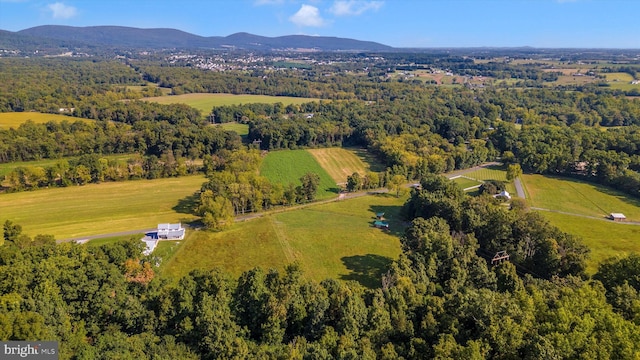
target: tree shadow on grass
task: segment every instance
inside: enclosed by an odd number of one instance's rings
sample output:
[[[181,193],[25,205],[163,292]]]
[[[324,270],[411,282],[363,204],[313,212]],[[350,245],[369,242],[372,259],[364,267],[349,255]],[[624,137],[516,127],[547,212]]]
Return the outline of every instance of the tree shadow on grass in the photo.
[[[391,258],[386,257],[374,254],[368,254],[366,255],[358,255],[343,257],[341,259],[343,263],[351,272],[350,274],[341,276],[341,280],[353,280],[368,288],[373,289],[381,287],[381,277],[388,269],[392,262]]]
[[[194,214],[194,210],[196,206],[197,202],[199,198],[198,193],[193,193],[195,194],[190,195],[179,200],[177,204],[171,208],[178,213],[185,214],[190,214],[190,215]]]
[[[328,187],[330,188],[326,188],[325,191],[337,194],[339,194],[341,190],[339,187]]]

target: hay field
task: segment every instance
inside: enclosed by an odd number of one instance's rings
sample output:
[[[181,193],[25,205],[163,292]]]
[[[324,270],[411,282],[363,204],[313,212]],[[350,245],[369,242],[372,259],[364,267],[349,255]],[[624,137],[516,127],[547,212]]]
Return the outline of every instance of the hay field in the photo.
[[[142,229],[153,228],[159,223],[189,221],[195,218],[190,212],[193,205],[191,195],[200,188],[206,179],[202,176],[186,176],[188,177],[117,182],[37,190],[38,191],[0,194],[0,222],[7,220],[22,225],[24,233],[33,236],[37,234],[51,234],[60,239]]]
[[[381,164],[377,163],[371,154],[364,149],[328,148],[321,148],[317,149],[311,149],[307,150],[326,171],[333,179],[337,183],[342,183],[346,182],[348,176],[356,172],[363,176],[369,171],[383,171]]]
[[[0,113],[0,129],[16,128],[29,119],[35,123],[46,123],[50,121],[60,122],[65,121],[71,122],[80,121],[90,122],[94,120],[58,114],[51,114],[36,112],[8,112],[4,113]]]

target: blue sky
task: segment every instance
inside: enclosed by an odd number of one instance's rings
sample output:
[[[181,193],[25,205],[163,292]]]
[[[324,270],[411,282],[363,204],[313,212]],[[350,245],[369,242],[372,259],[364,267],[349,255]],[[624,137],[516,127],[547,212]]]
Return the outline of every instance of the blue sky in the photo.
[[[345,37],[378,42],[397,47],[445,47],[502,46],[640,48],[640,0],[208,0],[0,0],[0,29],[15,31],[39,25],[55,24],[77,26],[116,25],[146,28],[175,28],[203,36],[224,36],[239,32],[246,32],[266,36],[298,34]]]

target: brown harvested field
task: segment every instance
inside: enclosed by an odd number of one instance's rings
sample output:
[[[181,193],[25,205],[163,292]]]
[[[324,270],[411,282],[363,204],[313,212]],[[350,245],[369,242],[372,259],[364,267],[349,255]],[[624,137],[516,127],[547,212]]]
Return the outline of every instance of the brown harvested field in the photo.
[[[336,183],[346,183],[347,177],[357,172],[361,175],[365,175],[367,171],[381,171],[380,166],[366,150],[362,149],[326,148],[312,149],[307,150],[326,171]]]

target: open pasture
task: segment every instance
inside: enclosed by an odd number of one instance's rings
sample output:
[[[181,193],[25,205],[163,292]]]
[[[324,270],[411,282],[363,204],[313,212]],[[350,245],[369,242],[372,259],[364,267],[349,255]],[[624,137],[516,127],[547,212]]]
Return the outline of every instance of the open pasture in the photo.
[[[606,187],[569,178],[558,178],[539,175],[523,175],[522,179],[527,189],[531,206],[565,213],[545,211],[540,211],[551,223],[565,232],[579,236],[591,251],[587,271],[592,274],[596,272],[599,264],[604,260],[613,256],[624,256],[630,253],[640,253],[640,226],[631,224],[615,223],[605,218],[611,212],[622,212],[631,221],[640,221],[640,201]]]
[[[195,218],[190,212],[193,205],[190,196],[199,189],[205,181],[204,176],[189,176],[187,177],[94,184],[6,194],[0,194],[0,223],[9,220],[22,226],[24,233],[33,236],[37,234],[50,234],[59,239],[110,233],[155,227],[158,223],[175,222],[187,222]]]
[[[591,250],[587,264],[587,272],[590,274],[597,272],[599,264],[607,258],[618,256],[623,257],[631,253],[640,254],[640,226],[627,224],[614,223],[605,220],[601,221],[569,215],[549,212],[541,212],[551,223],[565,232],[579,236],[584,244]]]
[[[635,79],[630,75],[630,74],[622,72],[615,72],[611,73],[604,73],[605,77],[608,82],[618,82],[629,83]]]
[[[7,112],[5,113],[0,113],[0,129],[18,128],[22,124],[28,120],[30,120],[37,124],[46,123],[50,121],[61,122],[65,120],[71,123],[79,120],[89,122],[94,120],[58,114],[51,114],[36,112]]]
[[[236,224],[230,229],[222,232],[192,231],[173,257],[162,268],[162,274],[176,279],[194,269],[210,269],[219,267],[235,276],[256,266],[281,270],[290,263],[298,260],[307,278],[319,281],[330,277],[357,281],[368,287],[380,287],[380,274],[386,271],[388,264],[399,256],[401,250],[398,234],[405,230],[398,213],[406,198],[399,199],[389,195],[368,196],[306,207]],[[383,231],[372,226],[376,212],[384,212],[391,226],[391,231]]]
[[[295,186],[301,185],[300,178],[308,172],[319,174],[320,182],[318,188],[316,198],[321,199],[336,197],[339,191],[336,183],[308,151],[304,150],[282,150],[282,151],[270,151],[263,160],[260,171],[261,175],[266,177],[272,182],[283,184],[285,186],[292,182]]]
[[[530,197],[531,206],[574,214],[603,218],[607,217],[611,212],[623,213],[630,221],[640,221],[640,201],[634,199],[629,196],[610,188],[570,178],[560,178],[538,175],[523,175],[523,179]]]
[[[335,183],[342,183],[346,182],[348,176],[356,172],[363,176],[369,171],[380,171],[384,170],[381,164],[377,162],[373,156],[364,149],[332,148],[320,148],[318,149],[311,149],[307,150],[326,171],[333,179]]]
[[[280,102],[285,105],[294,104],[300,104],[319,100],[318,99],[280,96],[254,95],[245,95],[202,93],[191,93],[193,94],[174,95],[155,97],[151,97],[140,99],[144,101],[155,102],[162,104],[167,104],[182,103],[195,108],[201,111],[203,115],[209,114],[214,106],[235,105],[254,103],[265,103],[272,104]]]

